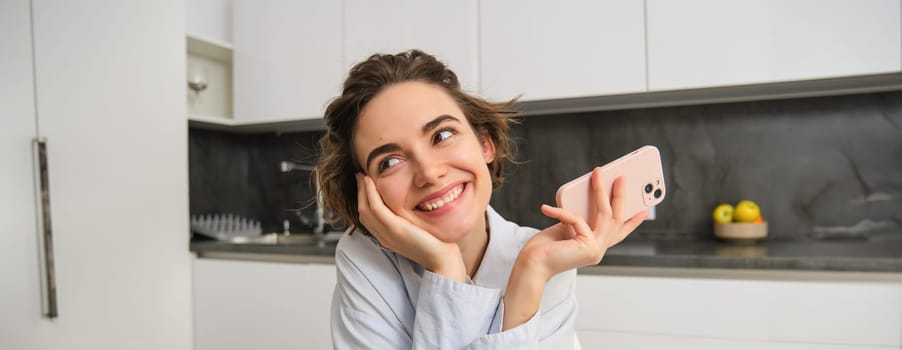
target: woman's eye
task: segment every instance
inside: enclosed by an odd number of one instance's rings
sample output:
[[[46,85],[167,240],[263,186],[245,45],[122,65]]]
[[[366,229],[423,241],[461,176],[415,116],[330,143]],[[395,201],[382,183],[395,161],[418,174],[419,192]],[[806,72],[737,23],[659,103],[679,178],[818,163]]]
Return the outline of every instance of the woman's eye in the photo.
[[[401,162],[400,161],[399,159],[395,157],[388,157],[379,162],[378,167],[378,172],[382,172],[391,167]]]
[[[436,144],[445,140],[455,135],[455,131],[451,129],[445,129],[438,131],[433,137],[433,143]]]

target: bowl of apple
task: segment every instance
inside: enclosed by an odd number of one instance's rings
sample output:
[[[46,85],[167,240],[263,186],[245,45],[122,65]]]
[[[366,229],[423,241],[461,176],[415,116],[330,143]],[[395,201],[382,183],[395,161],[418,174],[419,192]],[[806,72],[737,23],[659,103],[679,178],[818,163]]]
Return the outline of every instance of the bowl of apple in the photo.
[[[714,235],[720,239],[734,243],[754,243],[766,237],[767,236],[768,226],[762,215],[759,207],[755,202],[748,200],[741,200],[734,206],[727,204],[719,204],[715,209],[712,216],[714,221]]]

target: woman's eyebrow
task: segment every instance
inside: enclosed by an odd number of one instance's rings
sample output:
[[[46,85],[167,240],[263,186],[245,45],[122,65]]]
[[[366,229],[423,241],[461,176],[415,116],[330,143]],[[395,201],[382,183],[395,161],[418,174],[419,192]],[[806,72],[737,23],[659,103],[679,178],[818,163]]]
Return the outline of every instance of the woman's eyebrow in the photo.
[[[382,154],[396,151],[400,149],[400,145],[393,143],[388,143],[377,147],[368,154],[367,159],[365,165],[365,169],[369,169],[370,163],[377,157]]]
[[[425,124],[422,128],[422,133],[425,134],[436,127],[443,122],[447,120],[452,120],[460,124],[460,120],[452,116],[448,115],[441,115],[430,121]]]

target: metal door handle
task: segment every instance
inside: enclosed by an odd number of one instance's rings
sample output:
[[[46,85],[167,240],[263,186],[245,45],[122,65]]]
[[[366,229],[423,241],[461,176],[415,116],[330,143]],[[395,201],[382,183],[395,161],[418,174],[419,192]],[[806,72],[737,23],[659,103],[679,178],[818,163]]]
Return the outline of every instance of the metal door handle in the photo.
[[[58,311],[54,263],[52,231],[50,211],[49,178],[47,160],[47,143],[45,138],[34,138],[33,146],[37,168],[35,172],[37,178],[35,182],[39,185],[37,189],[40,200],[38,211],[39,218],[37,231],[39,246],[41,281],[42,316],[52,319],[58,317]]]

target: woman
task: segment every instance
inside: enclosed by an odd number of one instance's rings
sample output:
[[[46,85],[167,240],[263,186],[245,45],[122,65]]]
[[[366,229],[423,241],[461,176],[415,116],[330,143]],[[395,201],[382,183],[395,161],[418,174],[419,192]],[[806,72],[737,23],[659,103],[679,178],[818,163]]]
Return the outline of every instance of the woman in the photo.
[[[335,256],[338,278],[332,304],[332,339],[337,349],[373,348],[378,349],[440,348],[444,349],[523,348],[573,349],[576,302],[574,294],[575,268],[599,263],[607,248],[622,240],[645,219],[645,212],[627,220],[622,217],[621,182],[615,181],[610,202],[597,171],[593,175],[593,196],[599,211],[587,222],[565,209],[543,205],[540,212],[561,222],[540,232],[505,220],[488,205],[493,187],[501,185],[502,164],[511,157],[508,138],[509,104],[493,104],[463,92],[455,74],[435,58],[418,50],[392,55],[375,55],[353,67],[340,95],[326,109],[327,132],[321,140],[322,156],[316,168],[326,206],[352,227],[339,242]]]

